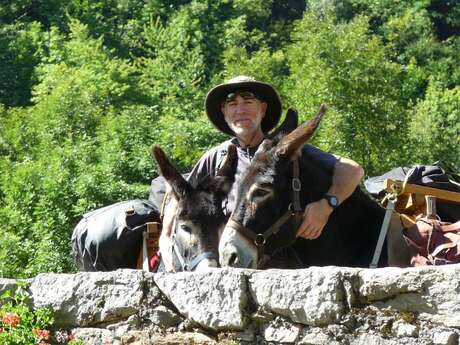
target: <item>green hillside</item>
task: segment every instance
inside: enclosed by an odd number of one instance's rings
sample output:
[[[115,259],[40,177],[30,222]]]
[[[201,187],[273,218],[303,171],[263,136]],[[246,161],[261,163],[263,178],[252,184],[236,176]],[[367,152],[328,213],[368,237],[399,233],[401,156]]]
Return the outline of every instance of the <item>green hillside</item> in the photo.
[[[330,109],[313,143],[324,150],[353,158],[363,166],[367,175],[378,175],[398,165],[426,164],[441,160],[458,172],[460,164],[460,2],[452,0],[311,0],[304,1],[257,0],[15,0],[0,3],[0,277],[28,277],[40,272],[69,272],[74,270],[70,252],[70,234],[82,213],[121,200],[147,197],[150,180],[158,175],[149,153],[152,144],[160,144],[183,171],[188,170],[204,151],[224,139],[207,120],[203,107],[204,96],[211,87],[236,75],[245,74],[274,84],[281,93],[284,111],[290,106],[298,108],[302,121],[311,117],[322,102],[329,103]]]

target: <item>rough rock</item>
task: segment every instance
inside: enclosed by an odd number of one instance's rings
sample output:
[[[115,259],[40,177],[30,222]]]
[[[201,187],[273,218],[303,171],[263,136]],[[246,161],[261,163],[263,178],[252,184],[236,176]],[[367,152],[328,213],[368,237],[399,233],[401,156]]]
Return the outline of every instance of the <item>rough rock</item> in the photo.
[[[161,305],[151,310],[150,315],[151,313],[150,321],[154,324],[160,326],[164,328],[169,328],[175,326],[176,326],[183,320],[180,316],[164,306]]]
[[[53,274],[40,274],[33,281],[30,288],[32,302],[34,307],[49,307],[54,311],[57,327],[65,327],[95,325],[102,323],[111,323],[126,319],[132,315],[137,314],[144,295],[143,286],[143,271],[129,270],[120,270],[118,271],[101,273]]]
[[[336,322],[342,317],[348,304],[346,291],[343,283],[344,279],[344,273],[349,274],[348,270],[335,267],[312,268],[305,270],[275,270],[257,271],[249,274],[249,286],[252,297],[259,308],[280,315],[288,317],[294,322],[310,325],[325,325]]]
[[[323,330],[322,328],[312,327],[314,328],[308,328],[304,329],[299,338],[300,340],[296,344],[303,345],[340,345],[340,343],[327,334],[327,330]]]
[[[359,290],[360,294],[365,302],[370,302],[380,307],[390,307],[396,310],[413,312],[418,314],[420,319],[437,323],[452,327],[460,328],[460,264],[444,266],[402,269],[398,268],[386,268],[374,270],[362,270],[359,274],[361,280]]]
[[[85,328],[76,328],[72,331],[75,338],[82,341],[86,344],[107,344],[118,345],[122,342],[114,340],[113,332],[108,330],[99,328],[94,328],[89,327]]]
[[[270,342],[287,343],[294,343],[299,336],[301,328],[299,325],[293,324],[283,319],[283,318],[278,317],[268,324],[263,327],[262,333],[265,340]]]
[[[433,337],[433,343],[437,345],[453,345],[458,344],[458,339],[459,337],[457,333],[450,331],[442,331],[440,332],[436,332]]]
[[[32,307],[49,307],[54,313],[56,327],[71,331],[86,344],[226,344],[288,344],[321,345],[325,344],[374,345],[406,344],[411,345],[458,345],[460,329],[460,264],[440,267],[367,269],[328,267],[297,270],[265,270],[215,269],[201,273],[153,274],[134,270],[69,274],[42,274],[28,280],[31,284],[28,288]],[[14,291],[18,285],[14,279],[0,279],[0,295],[7,290]]]
[[[397,320],[392,326],[392,333],[397,337],[415,337],[417,334],[417,330],[418,332],[417,326],[408,323],[403,321]]]
[[[173,275],[164,273],[155,275],[155,282],[163,293],[168,297],[181,314],[194,321],[204,327],[214,330],[224,329],[241,330],[245,325],[245,321],[244,310],[247,304],[247,292],[246,279],[241,271],[233,270],[226,270],[212,269],[208,272],[202,273],[196,273],[182,272]]]
[[[155,335],[151,336],[149,340],[151,340],[149,344],[162,345],[174,345],[195,344],[212,345],[218,343],[214,339],[204,334],[198,333],[187,332],[185,333],[177,334]]]

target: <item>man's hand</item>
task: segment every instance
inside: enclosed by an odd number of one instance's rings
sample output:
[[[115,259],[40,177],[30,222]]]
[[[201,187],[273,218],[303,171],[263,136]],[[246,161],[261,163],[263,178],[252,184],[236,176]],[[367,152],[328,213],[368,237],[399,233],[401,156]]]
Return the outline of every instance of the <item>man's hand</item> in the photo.
[[[335,195],[340,203],[349,198],[359,184],[364,174],[362,167],[359,164],[348,158],[339,157],[334,167],[334,172],[331,185],[326,194]],[[322,199],[315,202],[308,204],[305,209],[302,223],[297,231],[297,235],[303,238],[312,240],[318,238],[321,234],[326,224],[333,209],[328,203],[326,199]]]
[[[317,238],[321,235],[322,231],[328,220],[330,215],[333,210],[329,205],[325,199],[321,199],[321,200],[311,203],[306,206],[304,211],[303,220],[297,232],[297,236],[307,239],[313,240]]]

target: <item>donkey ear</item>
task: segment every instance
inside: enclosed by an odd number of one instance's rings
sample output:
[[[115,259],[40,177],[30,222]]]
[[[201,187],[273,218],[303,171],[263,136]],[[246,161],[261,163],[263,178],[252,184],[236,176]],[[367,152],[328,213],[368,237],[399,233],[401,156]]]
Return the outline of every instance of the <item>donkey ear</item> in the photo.
[[[212,182],[211,187],[210,189],[216,193],[217,193],[224,197],[227,196],[231,189],[234,181],[234,177],[220,176],[215,175],[212,179],[211,184]]]
[[[235,145],[229,145],[227,151],[227,155],[223,164],[216,174],[216,175],[213,179],[213,189],[214,191],[223,195],[227,195],[230,191],[235,179],[236,170],[238,162],[237,150]]]
[[[235,175],[238,162],[236,146],[234,145],[229,145],[228,149],[227,150],[227,155],[224,162],[217,172],[216,171],[216,176],[224,176],[230,178],[233,182]]]
[[[167,182],[171,187],[174,195],[176,199],[182,198],[189,193],[190,187],[189,183],[185,180],[181,174],[175,169],[166,156],[163,150],[156,144],[152,149],[152,153],[153,157],[156,161],[160,170],[161,175],[165,178]]]
[[[276,154],[281,157],[291,157],[298,152],[298,151],[314,134],[319,125],[320,121],[327,110],[327,104],[322,104],[316,116],[312,119],[304,123],[298,127],[293,131],[281,139],[281,140],[276,147]]]
[[[265,154],[274,147],[274,143],[272,140],[268,139],[264,139],[257,149],[255,153],[255,156],[260,157]]]
[[[272,139],[278,140],[283,136],[293,131],[298,125],[298,114],[297,110],[293,108],[289,108],[287,112],[284,120],[282,124],[276,129],[271,133],[268,136],[269,139],[274,140]]]

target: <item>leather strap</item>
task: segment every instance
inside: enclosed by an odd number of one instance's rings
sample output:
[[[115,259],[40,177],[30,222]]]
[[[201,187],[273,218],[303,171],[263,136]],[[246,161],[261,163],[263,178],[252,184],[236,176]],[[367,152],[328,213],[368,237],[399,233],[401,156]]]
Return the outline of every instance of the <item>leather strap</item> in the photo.
[[[293,162],[293,176],[292,183],[293,197],[293,201],[294,211],[297,212],[302,212],[302,209],[300,203],[300,195],[301,187],[300,174],[299,159],[295,159]]]
[[[379,236],[372,260],[369,267],[372,268],[377,268],[383,246],[389,226],[391,219],[392,213],[394,212],[396,200],[393,198],[389,198],[388,201],[384,218],[383,223],[382,223]]]
[[[197,256],[187,265],[185,270],[188,271],[193,271],[200,262],[205,259],[215,259],[217,262],[218,260],[217,256],[213,253],[209,251],[205,252],[204,252]]]
[[[148,233],[147,231],[143,231],[142,236],[142,267],[143,271],[149,272],[150,271],[149,264],[148,250],[147,243]]]
[[[296,221],[297,223],[302,214],[302,209],[300,203],[300,196],[301,186],[300,175],[299,160],[298,158],[293,161],[293,177],[291,182],[291,186],[293,194],[292,198],[293,202],[288,207],[286,211],[275,223],[262,233],[257,233],[251,229],[243,226],[242,224],[230,218],[226,226],[231,227],[245,236],[253,240],[258,250],[259,264],[265,254],[263,249],[267,239],[272,235],[278,233],[282,225],[283,225],[292,217],[297,217]]]
[[[188,262],[186,260],[183,256],[175,240],[176,232],[177,230],[176,225],[176,221],[174,224],[174,232],[172,238],[172,249],[178,260],[181,266],[181,271],[193,271],[200,262],[205,259],[214,259],[218,261],[217,255],[209,251],[201,253]]]
[[[440,245],[435,248],[435,250],[428,256],[434,257],[439,254],[442,250],[447,249],[449,249],[455,247],[460,243],[460,239],[457,240],[453,242],[447,243],[445,243]]]

